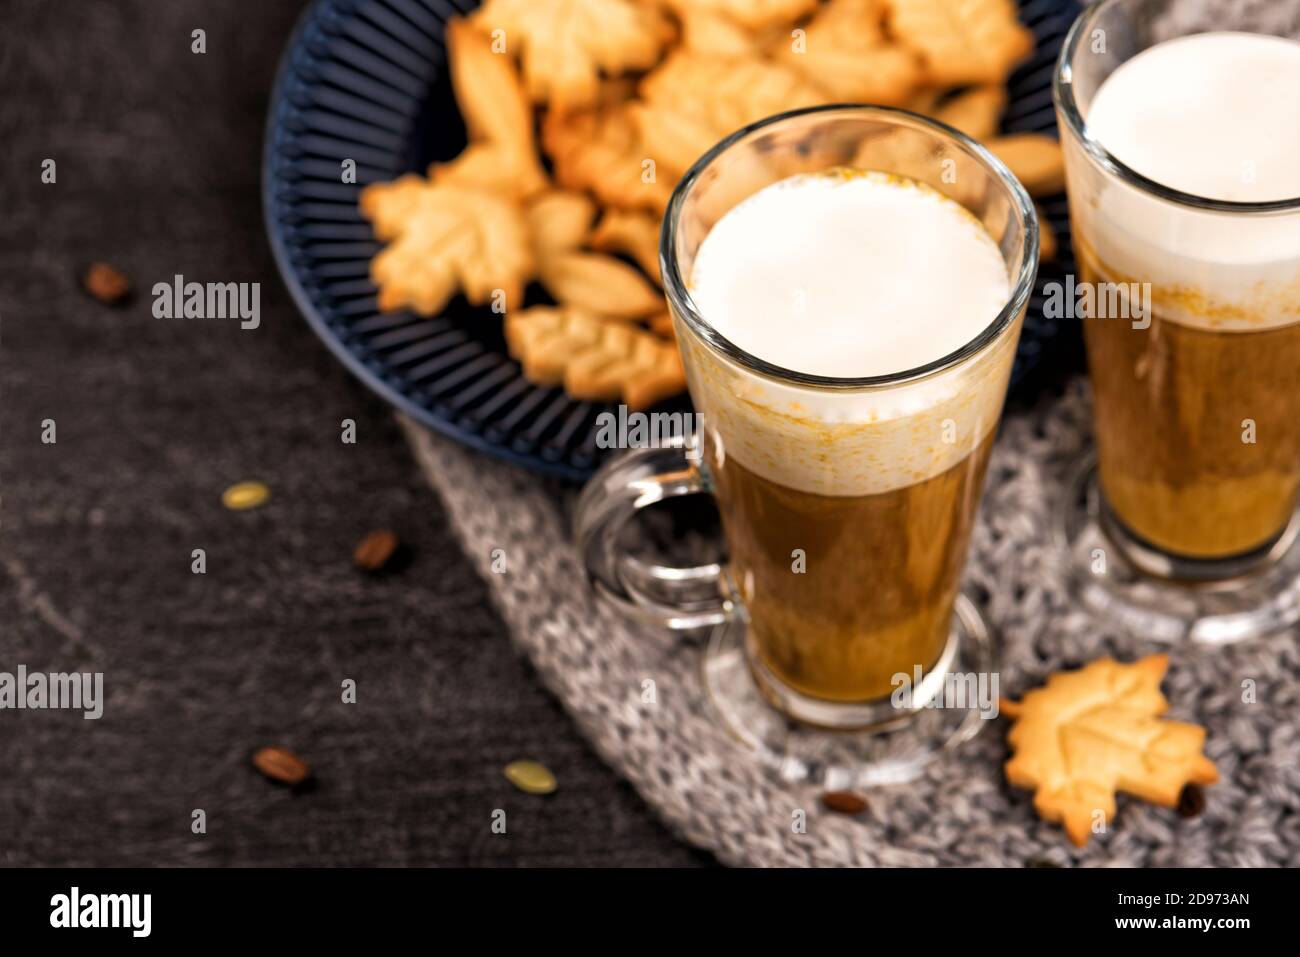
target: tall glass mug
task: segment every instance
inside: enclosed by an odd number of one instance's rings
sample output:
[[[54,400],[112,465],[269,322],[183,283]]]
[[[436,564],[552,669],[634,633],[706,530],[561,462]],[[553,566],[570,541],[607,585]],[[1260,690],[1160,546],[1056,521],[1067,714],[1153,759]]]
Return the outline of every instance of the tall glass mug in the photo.
[[[1271,58],[1300,65],[1300,46],[1264,37],[1279,24],[1300,25],[1300,0],[1276,0],[1268,5],[1205,4],[1194,0],[1106,0],[1088,9],[1074,25],[1062,53],[1055,86],[1080,284],[1092,298],[1080,301],[1093,396],[1097,459],[1076,480],[1062,530],[1086,602],[1149,637],[1222,643],[1276,630],[1300,615],[1296,589],[1295,518],[1300,481],[1300,197],[1270,157],[1232,150],[1255,135],[1294,135],[1300,123],[1297,88],[1281,81]],[[1242,66],[1259,70],[1260,84],[1250,85]],[[1103,87],[1125,64],[1128,71],[1106,91]],[[1219,31],[1245,31],[1255,37],[1221,37]]]
[[[684,176],[668,207],[661,243],[662,272],[692,399],[704,425],[698,446],[633,450],[604,466],[583,493],[576,516],[576,537],[594,587],[630,615],[681,630],[716,625],[705,658],[706,685],[720,715],[736,734],[803,774],[842,774],[842,784],[906,777],[933,755],[974,734],[980,725],[977,707],[926,708],[951,671],[993,672],[991,638],[976,608],[959,593],[962,571],[1037,259],[1037,227],[1031,202],[1009,171],[978,144],[945,125],[896,109],[838,106],[792,112],[757,123],[720,142]],[[724,214],[757,191],[790,176],[831,171],[841,177],[871,169],[925,185],[958,202],[986,230],[1005,266],[1009,296],[972,339],[928,364],[865,378],[827,377],[777,365],[752,355],[721,334],[692,297],[692,277],[700,245]],[[684,569],[650,565],[620,550],[618,530],[641,508],[671,496],[711,493],[718,505],[731,563]],[[958,282],[936,261],[933,282]],[[826,735],[815,729],[866,730],[860,735]],[[909,696],[899,699],[900,674],[912,682]]]

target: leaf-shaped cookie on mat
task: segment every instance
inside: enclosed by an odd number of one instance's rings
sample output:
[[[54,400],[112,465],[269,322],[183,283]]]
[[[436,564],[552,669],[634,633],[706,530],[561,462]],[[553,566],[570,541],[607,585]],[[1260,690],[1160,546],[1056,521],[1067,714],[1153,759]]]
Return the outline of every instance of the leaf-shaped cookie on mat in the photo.
[[[1043,687],[1028,692],[1019,703],[1002,699],[1000,712],[1016,721],[1007,736],[1014,755],[1005,765],[1007,780],[1015,786],[1035,790],[1034,807],[1045,820],[1062,823],[1073,844],[1085,846],[1098,813],[1106,823],[1114,819],[1116,791],[1124,791],[1148,802],[1173,807],[1186,784],[1212,784],[1219,778],[1215,766],[1202,752],[1206,730],[1197,725],[1158,718],[1169,706],[1159,687],[1168,665],[1167,655],[1152,655],[1128,665],[1103,657],[1076,671],[1054,674]]]
[[[489,192],[441,183],[425,184],[409,201],[406,218],[397,237],[371,260],[371,278],[379,288],[378,305],[384,312],[408,307],[425,317],[438,313],[459,289],[475,306],[487,303],[499,289],[508,310],[522,301],[522,286],[534,268],[527,227],[521,210],[513,203]],[[390,194],[373,186],[362,191],[361,206],[363,213],[381,206]]]
[[[504,50],[521,58],[526,86],[532,98],[562,112],[596,103],[602,73],[611,76],[650,68],[673,33],[670,23],[654,5],[630,0],[488,0],[473,17],[476,25],[504,46]]]

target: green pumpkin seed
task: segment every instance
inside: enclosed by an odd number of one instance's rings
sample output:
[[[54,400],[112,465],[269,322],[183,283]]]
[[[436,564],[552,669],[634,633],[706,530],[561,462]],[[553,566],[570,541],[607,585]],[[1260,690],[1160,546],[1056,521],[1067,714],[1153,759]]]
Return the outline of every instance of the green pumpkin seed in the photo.
[[[255,508],[265,503],[270,498],[270,490],[264,483],[253,481],[248,481],[235,484],[226,489],[222,496],[222,503],[227,509],[239,511]]]
[[[529,760],[510,762],[504,769],[504,775],[515,787],[527,793],[543,795],[553,793],[558,787],[555,777],[549,769],[540,763]]]

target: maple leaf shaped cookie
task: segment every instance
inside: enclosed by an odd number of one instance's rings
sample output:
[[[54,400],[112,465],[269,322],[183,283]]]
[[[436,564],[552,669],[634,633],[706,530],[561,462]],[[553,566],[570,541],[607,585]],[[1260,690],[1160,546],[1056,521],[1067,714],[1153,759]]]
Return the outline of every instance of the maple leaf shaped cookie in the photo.
[[[659,266],[659,242],[662,221],[660,217],[644,212],[609,209],[604,214],[600,222],[592,232],[589,241],[592,248],[606,252],[620,252],[632,257],[651,278],[662,285]]]
[[[1001,115],[1007,104],[1006,89],[1000,85],[988,85],[969,89],[947,100],[932,113],[934,117],[954,127],[975,139],[984,140],[995,136],[998,130]]]
[[[529,203],[525,213],[537,268],[537,278],[558,303],[611,319],[636,320],[648,317],[663,310],[663,297],[634,268],[613,256],[604,256],[581,249],[582,243],[592,237],[591,221],[595,215],[595,204],[583,193],[551,189]]]
[[[580,247],[589,234],[597,211],[594,203],[585,193],[560,190],[550,190],[534,198],[524,212],[533,249],[538,259],[573,250]]]
[[[611,256],[579,250],[572,250],[547,256],[538,263],[538,277],[549,293],[560,303],[577,307],[612,319],[633,320],[646,318],[663,310],[663,297],[635,268]]]
[[[603,204],[624,208],[643,208],[660,211],[666,208],[675,181],[669,174],[646,163],[652,156],[643,142],[627,102],[566,114],[548,112],[542,127],[543,144],[551,158],[557,182],[569,188],[590,190]]]
[[[423,178],[415,174],[406,174],[393,181],[375,183],[364,188],[360,193],[359,206],[361,212],[371,223],[376,238],[385,242],[396,238],[404,229],[428,184]]]
[[[630,105],[648,153],[660,166],[680,174],[723,137],[761,118],[800,107],[827,102],[826,94],[791,67],[755,56],[733,58],[676,52],[642,81],[641,92],[646,101]]]
[[[394,240],[371,260],[371,278],[380,289],[377,303],[383,312],[409,307],[422,316],[436,315],[458,289],[475,305],[487,303],[497,289],[503,292],[507,309],[522,301],[522,286],[534,267],[528,232],[522,211],[513,203],[489,192],[442,183],[423,184],[413,196],[408,181],[398,195],[407,206],[406,215]],[[368,186],[361,198],[362,213],[384,207],[394,194]]]
[[[1206,730],[1197,725],[1158,718],[1169,706],[1159,687],[1168,665],[1168,655],[1152,655],[1128,665],[1103,657],[1076,671],[1053,674],[1044,687],[1028,692],[1019,703],[1002,699],[1001,712],[1015,720],[1007,739],[1015,755],[1004,765],[1008,781],[1015,786],[1035,790],[1035,808],[1045,820],[1062,823],[1073,845],[1085,846],[1096,811],[1101,811],[1107,823],[1114,818],[1116,790],[1156,804],[1173,807],[1186,784],[1213,784],[1218,778],[1216,767],[1202,752]]]
[[[888,0],[888,27],[896,38],[923,55],[927,81],[932,85],[948,86],[1002,82],[1015,65],[1033,50],[1034,36],[1018,22],[1016,5],[1010,0]]]
[[[668,5],[674,8],[684,19],[695,12],[724,17],[750,30],[770,29],[790,24],[815,10],[819,0],[668,0]]]
[[[493,52],[490,38],[465,19],[457,18],[448,21],[446,34],[453,89],[471,142],[459,157],[447,163],[433,163],[428,170],[429,178],[464,186],[475,187],[518,198],[528,197],[546,187],[546,177],[537,160],[532,106],[511,59]]]
[[[821,9],[804,30],[801,42],[793,42],[789,37],[783,38],[773,51],[777,58],[805,74],[808,79],[828,92],[832,99],[896,106],[906,104],[922,77],[920,59],[911,49],[889,43],[882,28],[885,11],[882,0],[837,0]]]
[[[632,409],[642,409],[685,388],[685,374],[676,344],[637,326],[625,322],[603,319],[576,307],[536,307],[509,314],[504,329],[510,354],[521,362],[526,378],[539,385],[561,385],[575,398],[603,401],[621,399]]]
[[[681,47],[693,53],[727,56],[750,56],[756,49],[755,37],[751,32],[729,17],[705,5],[686,2],[677,4],[675,11],[681,23]]]
[[[615,258],[578,248],[589,236],[595,206],[584,194],[562,191],[551,191],[538,196],[525,212],[539,280],[560,304],[613,319],[634,320],[649,317],[663,309],[663,297],[631,266]]]
[[[535,101],[548,103],[552,109],[562,112],[596,103],[599,95],[601,73],[611,76],[650,68],[658,59],[663,45],[672,37],[672,27],[656,7],[629,0],[489,0],[474,17],[474,22],[487,33],[504,39],[506,49],[520,56],[528,92]]]

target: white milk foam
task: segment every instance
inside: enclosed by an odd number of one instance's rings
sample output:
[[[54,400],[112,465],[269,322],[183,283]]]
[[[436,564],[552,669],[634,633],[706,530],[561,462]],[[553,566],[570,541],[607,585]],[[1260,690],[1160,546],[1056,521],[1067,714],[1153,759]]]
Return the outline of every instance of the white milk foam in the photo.
[[[1085,116],[1090,135],[1123,163],[1160,184],[1203,198],[1241,202],[1266,202],[1300,197],[1300,42],[1259,34],[1220,32],[1185,36],[1154,45],[1118,67],[1099,87]],[[1083,232],[1105,266],[1134,281],[1151,282],[1156,288],[1155,309],[1174,321],[1208,328],[1245,331],[1300,321],[1300,212],[1267,216],[1204,212],[1160,200],[1110,178],[1099,189],[1091,188],[1077,150],[1067,149],[1067,160],[1079,173],[1071,176],[1071,190],[1090,195],[1073,197],[1072,209],[1084,220]]]
[[[754,356],[801,373],[837,377],[877,376],[906,371],[949,354],[977,336],[996,316],[1008,297],[1008,274],[998,249],[981,225],[958,204],[933,190],[881,174],[799,175],[770,185],[726,213],[699,247],[691,279],[692,294],[699,309],[717,331]]]
[[[956,351],[993,323],[1011,295],[1008,272],[997,245],[973,215],[932,188],[881,173],[838,171],[794,176],[760,190],[726,213],[699,245],[690,279],[691,296],[706,322],[746,352],[775,365],[801,373],[844,378],[905,372]],[[732,455],[748,469],[786,486],[827,495],[860,495],[884,492],[940,474],[966,457],[997,423],[1012,351],[1003,341],[977,358],[910,385],[851,391],[818,390],[779,383],[693,352],[700,346],[685,341],[693,396],[704,412],[718,456]]]

